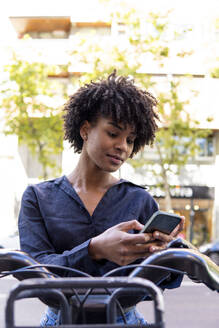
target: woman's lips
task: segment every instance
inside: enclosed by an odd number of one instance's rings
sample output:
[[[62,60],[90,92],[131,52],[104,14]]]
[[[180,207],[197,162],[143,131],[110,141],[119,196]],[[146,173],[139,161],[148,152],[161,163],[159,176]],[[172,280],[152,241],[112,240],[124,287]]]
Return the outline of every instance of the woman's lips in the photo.
[[[121,164],[123,161],[123,159],[118,156],[112,155],[106,155],[110,158],[111,162],[112,162],[117,165]]]

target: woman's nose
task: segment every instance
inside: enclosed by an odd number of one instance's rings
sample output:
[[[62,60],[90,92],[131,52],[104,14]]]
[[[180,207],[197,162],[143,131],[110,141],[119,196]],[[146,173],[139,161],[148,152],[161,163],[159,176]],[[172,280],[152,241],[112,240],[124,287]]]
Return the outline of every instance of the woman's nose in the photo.
[[[117,140],[116,147],[118,149],[121,151],[127,152],[126,151],[128,150],[128,146],[126,138],[119,138],[121,139]]]

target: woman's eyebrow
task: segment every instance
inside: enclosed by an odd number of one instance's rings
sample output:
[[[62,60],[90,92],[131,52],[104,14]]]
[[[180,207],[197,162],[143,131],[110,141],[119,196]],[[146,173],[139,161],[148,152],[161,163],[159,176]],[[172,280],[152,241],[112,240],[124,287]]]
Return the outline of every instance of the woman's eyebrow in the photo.
[[[109,125],[111,125],[116,128],[122,131],[123,131],[127,128],[123,127],[122,127],[114,122],[110,122],[112,121],[108,122]],[[130,134],[134,136],[136,136],[136,135],[135,131],[131,131]]]
[[[108,124],[113,126],[113,127],[117,128],[122,131],[123,130],[125,129],[123,128],[117,124],[113,122],[108,122]]]

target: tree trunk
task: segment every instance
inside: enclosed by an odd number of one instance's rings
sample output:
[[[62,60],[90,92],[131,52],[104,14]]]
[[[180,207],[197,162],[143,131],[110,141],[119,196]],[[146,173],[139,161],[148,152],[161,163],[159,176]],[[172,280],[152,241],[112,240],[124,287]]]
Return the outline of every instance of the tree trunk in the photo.
[[[165,169],[163,173],[164,174],[162,174],[164,182],[165,200],[164,198],[165,202],[164,200],[165,206],[165,210],[169,212],[171,209],[172,211],[172,204],[170,192],[169,183],[168,185]]]
[[[172,203],[171,199],[170,190],[168,182],[167,174],[164,166],[164,162],[162,156],[161,150],[159,145],[160,144],[156,143],[156,146],[159,157],[159,160],[161,168],[161,175],[163,180],[165,195],[164,201],[165,211],[169,211],[172,210]]]
[[[48,179],[47,166],[42,159],[43,159],[43,149],[44,145],[43,145],[39,142],[38,141],[39,153],[38,160],[42,167],[43,181],[44,179],[44,181]]]

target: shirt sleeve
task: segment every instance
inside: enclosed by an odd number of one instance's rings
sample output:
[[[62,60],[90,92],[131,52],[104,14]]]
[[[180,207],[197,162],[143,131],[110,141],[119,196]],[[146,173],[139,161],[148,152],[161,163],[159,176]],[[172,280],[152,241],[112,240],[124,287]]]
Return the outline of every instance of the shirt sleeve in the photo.
[[[48,234],[45,225],[40,209],[35,192],[32,186],[29,186],[25,191],[22,198],[18,222],[20,245],[21,250],[25,252],[42,264],[52,264],[65,266],[85,272],[93,276],[99,276],[100,274],[98,262],[91,259],[88,252],[88,247],[91,239],[90,239],[79,245],[69,250],[64,251],[62,254],[58,254],[51,242]],[[71,275],[66,273],[63,275]]]

